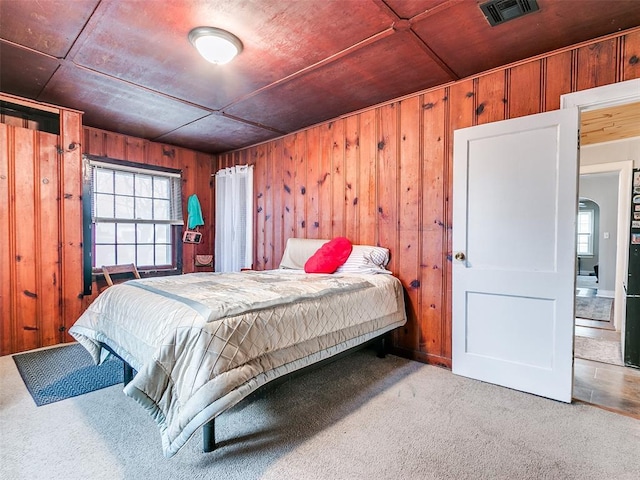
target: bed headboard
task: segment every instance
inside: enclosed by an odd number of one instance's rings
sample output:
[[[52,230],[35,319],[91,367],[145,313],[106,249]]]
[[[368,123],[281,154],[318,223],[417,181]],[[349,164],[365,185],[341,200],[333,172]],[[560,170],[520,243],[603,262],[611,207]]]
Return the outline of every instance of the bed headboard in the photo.
[[[288,238],[284,253],[280,264],[280,268],[293,269],[298,269],[303,270],[306,262],[321,246],[330,240],[325,239]]]
[[[389,261],[389,250],[383,247],[364,245],[353,245],[353,249],[351,254],[347,260],[335,273],[392,273],[385,269]],[[306,262],[321,246],[330,241],[327,239],[318,239],[288,238],[284,253],[279,267],[285,269],[290,269],[303,270]]]

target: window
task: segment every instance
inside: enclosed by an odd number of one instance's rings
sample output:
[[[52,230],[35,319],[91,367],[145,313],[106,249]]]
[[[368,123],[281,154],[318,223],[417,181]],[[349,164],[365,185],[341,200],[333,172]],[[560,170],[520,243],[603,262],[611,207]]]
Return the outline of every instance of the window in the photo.
[[[91,265],[94,270],[104,265],[115,265],[133,263],[141,269],[178,268],[179,225],[183,225],[181,197],[181,179],[179,173],[120,164],[110,163],[89,159],[86,181],[90,184],[92,241]]]
[[[579,210],[578,214],[577,237],[577,255],[593,255],[593,244],[594,222],[594,210],[588,209],[583,210]]]

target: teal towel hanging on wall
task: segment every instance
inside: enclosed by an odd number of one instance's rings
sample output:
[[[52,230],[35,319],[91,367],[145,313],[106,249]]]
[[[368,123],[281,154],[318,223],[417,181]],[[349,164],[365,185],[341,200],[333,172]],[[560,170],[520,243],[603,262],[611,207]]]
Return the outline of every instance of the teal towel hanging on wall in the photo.
[[[199,200],[196,194],[192,194],[188,199],[188,229],[192,229],[196,227],[204,224],[201,207]]]

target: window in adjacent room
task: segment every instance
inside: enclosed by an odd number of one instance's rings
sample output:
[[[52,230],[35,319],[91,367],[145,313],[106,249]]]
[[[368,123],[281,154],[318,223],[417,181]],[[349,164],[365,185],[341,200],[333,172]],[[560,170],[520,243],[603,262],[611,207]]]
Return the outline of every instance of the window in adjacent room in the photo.
[[[578,213],[577,230],[577,254],[585,256],[589,255],[593,255],[594,216],[594,210],[590,209],[580,209]]]
[[[98,269],[103,265],[117,265],[133,263],[141,270],[179,269],[179,233],[183,223],[181,197],[181,176],[179,172],[111,162],[102,160],[88,159],[85,181],[90,187],[91,209],[91,268]]]

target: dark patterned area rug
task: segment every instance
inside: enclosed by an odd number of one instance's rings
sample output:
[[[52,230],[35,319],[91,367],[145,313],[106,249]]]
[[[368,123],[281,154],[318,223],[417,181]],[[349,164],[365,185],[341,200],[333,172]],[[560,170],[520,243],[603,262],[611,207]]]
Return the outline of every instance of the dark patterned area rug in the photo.
[[[575,316],[578,318],[603,321],[611,321],[612,317],[613,298],[597,297],[588,297],[576,296],[576,311]]]
[[[17,368],[37,406],[45,405],[107,387],[123,381],[123,364],[119,359],[111,358],[99,366],[95,365],[89,353],[79,344],[72,344],[58,347],[13,355]]]

